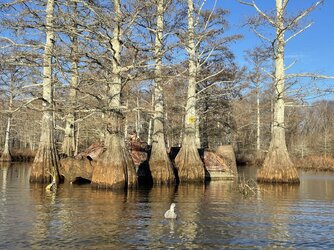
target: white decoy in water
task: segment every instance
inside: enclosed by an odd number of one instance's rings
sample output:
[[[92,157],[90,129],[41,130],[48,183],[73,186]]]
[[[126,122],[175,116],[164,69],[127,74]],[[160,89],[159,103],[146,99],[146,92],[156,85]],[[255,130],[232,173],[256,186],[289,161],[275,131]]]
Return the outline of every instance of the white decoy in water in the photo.
[[[176,203],[172,203],[170,207],[170,209],[165,212],[164,217],[168,219],[175,219],[177,218],[177,214],[174,212],[175,204]]]

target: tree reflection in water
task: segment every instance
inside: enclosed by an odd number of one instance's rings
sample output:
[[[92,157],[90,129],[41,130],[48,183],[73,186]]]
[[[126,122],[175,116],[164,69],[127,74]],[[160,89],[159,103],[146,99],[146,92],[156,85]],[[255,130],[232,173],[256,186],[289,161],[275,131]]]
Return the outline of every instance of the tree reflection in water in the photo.
[[[13,165],[0,168],[0,223],[0,249],[45,248],[57,249],[62,248],[128,249],[189,248],[233,248],[298,248],[317,247],[332,248],[331,234],[333,222],[334,178],[329,173],[301,175],[301,186],[275,185],[260,185],[260,194],[246,198],[236,190],[237,183],[232,181],[213,181],[204,185],[184,184],[177,186],[159,186],[114,192],[92,189],[89,184],[81,185],[60,184],[56,193],[46,192],[45,186],[29,183],[29,165]],[[172,202],[176,203],[178,216],[177,220],[165,220],[164,213]]]

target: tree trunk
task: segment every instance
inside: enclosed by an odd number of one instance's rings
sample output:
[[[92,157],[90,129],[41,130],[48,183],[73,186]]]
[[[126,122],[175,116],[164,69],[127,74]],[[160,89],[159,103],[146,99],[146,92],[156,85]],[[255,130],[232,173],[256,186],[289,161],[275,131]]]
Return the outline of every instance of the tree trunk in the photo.
[[[11,154],[10,151],[10,142],[11,126],[12,116],[13,98],[13,83],[14,79],[11,79],[10,82],[9,91],[10,89],[9,98],[9,102],[8,109],[9,113],[7,119],[7,125],[5,134],[5,138],[4,149],[1,156],[0,161],[1,162],[11,162],[12,160]]]
[[[275,53],[275,65],[276,69],[275,74],[275,89],[274,112],[274,117],[272,135],[270,146],[262,167],[258,172],[257,179],[258,181],[262,182],[299,183],[298,173],[289,156],[286,145],[285,134],[284,111],[285,107],[284,96],[285,89],[284,54],[285,43],[284,36],[284,11],[282,3],[282,0],[276,0],[277,19],[276,22],[276,37],[277,39]]]
[[[108,103],[109,111],[106,117],[107,121],[107,128],[105,142],[106,150],[103,154],[94,167],[92,175],[92,186],[99,188],[115,189],[131,187],[135,186],[137,183],[137,178],[134,164],[128,150],[126,148],[123,136],[122,136],[120,119],[124,117],[120,111],[121,85],[120,66],[121,44],[120,40],[121,34],[121,19],[120,0],[113,0],[115,16],[115,22],[112,41],[112,48],[114,52],[112,59],[112,80],[109,87],[109,91],[107,99]]]
[[[200,119],[197,113],[196,111],[196,123],[195,125],[196,129],[195,136],[196,147],[199,148],[201,147],[201,141],[200,126],[200,122],[199,118]],[[196,109],[195,107],[195,112],[196,110]]]
[[[196,50],[194,38],[193,4],[193,0],[188,0],[188,44],[189,66],[189,74],[188,89],[186,106],[185,125],[185,130],[183,139],[182,146],[175,160],[176,165],[178,172],[179,181],[181,182],[204,181],[205,173],[203,163],[199,155],[196,140],[196,125],[197,121],[196,108],[196,77],[197,71],[196,54]]]
[[[153,135],[152,148],[149,163],[152,179],[154,184],[171,183],[175,181],[175,179],[172,164],[167,153],[164,132],[165,134],[164,125],[164,100],[162,86],[162,80],[161,76],[162,72],[162,54],[164,21],[163,20],[164,11],[163,0],[158,0],[157,13],[157,25],[155,39],[155,80],[154,99],[155,97],[154,106]]]
[[[126,113],[124,119],[124,138],[127,139],[128,137],[128,113]],[[126,105],[126,109],[129,110],[129,103],[127,98]]]
[[[257,157],[259,158],[261,157],[261,153],[260,149],[261,145],[261,128],[260,106],[260,90],[259,81],[260,81],[258,76],[259,72],[257,70],[256,91],[256,101],[257,119],[257,136],[256,147]]]
[[[140,138],[141,128],[141,120],[140,109],[139,98],[137,95],[136,102],[137,109],[136,112],[136,133],[138,138]],[[138,94],[139,96],[139,93]]]
[[[9,144],[10,142],[10,138],[11,120],[11,115],[9,115],[7,119],[7,124],[5,138],[4,150],[3,151],[0,160],[0,162],[10,162],[12,161],[12,157],[11,156]]]
[[[147,143],[148,145],[152,145],[152,140],[153,124],[153,118],[150,114],[149,124],[148,131]],[[151,102],[151,107],[153,110],[154,104],[154,93],[152,93]]]
[[[54,139],[54,120],[52,108],[53,106],[52,69],[52,61],[54,42],[54,30],[53,26],[54,14],[54,0],[48,0],[46,7],[46,38],[45,49],[43,57],[43,97],[44,101],[43,104],[43,114],[41,124],[41,133],[39,145],[31,170],[30,181],[33,182],[40,182],[47,183],[52,179],[53,183],[59,183],[59,160]]]
[[[69,112],[66,117],[65,127],[65,131],[64,140],[62,146],[62,153],[70,157],[74,156],[76,148],[76,128],[75,119],[76,121],[75,107],[77,100],[78,74],[79,76],[78,67],[78,40],[76,34],[77,30],[76,23],[74,23],[72,29],[73,29],[72,42],[71,54],[72,64],[72,75],[70,87],[69,98]],[[73,15],[77,16],[76,15],[77,10],[76,7],[76,3],[72,3],[74,4],[73,9]]]

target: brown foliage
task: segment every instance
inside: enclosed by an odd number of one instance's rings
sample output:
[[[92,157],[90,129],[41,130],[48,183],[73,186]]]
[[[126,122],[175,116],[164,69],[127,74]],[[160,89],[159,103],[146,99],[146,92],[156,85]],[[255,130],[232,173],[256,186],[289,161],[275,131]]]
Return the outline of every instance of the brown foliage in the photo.
[[[11,162],[12,160],[11,154],[9,153],[5,154],[2,154],[0,160],[0,162]]]
[[[14,162],[32,162],[34,159],[36,152],[33,151],[29,149],[12,149],[10,153],[11,157],[11,161]]]
[[[295,161],[296,167],[300,169],[308,170],[325,171],[334,171],[334,157],[330,156],[313,155],[309,155],[311,156],[308,156],[303,159],[299,159]]]

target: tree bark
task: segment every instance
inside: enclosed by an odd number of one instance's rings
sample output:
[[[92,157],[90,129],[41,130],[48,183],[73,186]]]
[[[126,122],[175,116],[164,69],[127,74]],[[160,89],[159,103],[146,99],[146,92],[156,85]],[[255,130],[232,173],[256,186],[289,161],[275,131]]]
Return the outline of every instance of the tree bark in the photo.
[[[149,123],[148,131],[147,144],[151,146],[152,144],[152,140],[153,124],[153,118],[154,117],[150,116]],[[154,104],[154,99],[155,101],[154,94],[155,93],[152,93],[151,102],[151,106],[153,110]]]
[[[164,22],[163,17],[165,9],[164,10],[163,0],[158,0],[157,13],[157,25],[155,37],[155,73],[154,104],[153,136],[152,147],[149,163],[152,179],[154,184],[171,183],[175,181],[175,179],[172,164],[167,153],[164,132],[165,134],[164,125],[164,99],[162,85],[162,56],[163,36]]]
[[[78,66],[78,40],[76,35],[77,29],[77,25],[75,22],[72,28],[73,29],[71,54],[72,64],[72,74],[70,87],[69,94],[69,112],[66,117],[65,126],[65,131],[64,140],[62,146],[62,153],[66,155],[71,157],[75,155],[76,147],[76,128],[75,119],[76,121],[75,107],[77,99],[77,89],[79,81],[78,82],[79,77]],[[77,5],[78,4],[74,3],[73,10],[73,15],[77,16]]]
[[[7,124],[5,136],[5,140],[4,149],[1,156],[0,161],[1,162],[10,162],[12,161],[12,157],[11,156],[9,144],[10,140],[10,136],[11,122],[11,115],[9,115],[7,119]]]
[[[52,60],[54,45],[54,29],[53,25],[54,19],[54,0],[48,0],[46,7],[46,38],[45,49],[43,57],[43,114],[41,124],[41,133],[39,145],[31,170],[30,181],[33,182],[39,182],[46,183],[52,181],[54,183],[59,183],[59,159],[56,148],[54,138],[54,119],[52,107],[53,107],[53,94],[52,71]]]
[[[197,72],[196,53],[196,49],[194,37],[194,23],[193,16],[194,8],[192,0],[188,0],[188,48],[187,48],[189,59],[189,74],[187,98],[186,106],[185,125],[185,130],[182,143],[182,146],[178,154],[175,159],[175,161],[178,172],[179,181],[183,182],[204,181],[205,173],[203,163],[199,155],[196,140],[196,125],[197,121],[196,108],[196,76]]]
[[[10,89],[9,98],[9,102],[8,109],[9,113],[7,119],[7,125],[5,135],[5,140],[4,149],[1,156],[0,161],[1,162],[11,162],[12,160],[11,154],[10,151],[10,147],[9,142],[10,144],[10,138],[11,126],[12,116],[13,98],[13,79],[11,79],[10,82],[9,91]]]
[[[121,100],[121,68],[120,64],[121,48],[121,19],[120,0],[113,0],[115,16],[115,23],[113,31],[112,48],[114,53],[112,57],[112,78],[109,84],[109,92],[107,97],[109,110],[106,116],[107,128],[105,142],[106,150],[94,167],[92,175],[92,186],[98,188],[117,189],[131,187],[135,186],[137,183],[137,178],[134,164],[128,150],[126,148],[123,136],[121,130],[121,124],[120,120],[124,117],[120,110]]]
[[[282,0],[276,0],[276,9],[277,13],[276,26],[276,37],[277,39],[275,51],[275,89],[274,112],[274,117],[271,142],[263,165],[257,174],[257,180],[261,182],[299,183],[299,178],[298,173],[291,160],[286,146],[284,117],[285,111],[285,103],[284,99],[285,87],[284,51],[285,47],[284,32],[284,10]]]
[[[136,105],[137,109],[136,112],[136,133],[138,138],[140,138],[141,128],[141,120],[140,109],[139,98],[137,95],[136,101]]]
[[[257,157],[260,158],[261,156],[261,119],[260,114],[261,116],[260,109],[260,85],[259,80],[260,82],[259,75],[259,70],[257,66],[256,73],[256,104],[257,122],[257,134],[256,147]]]

